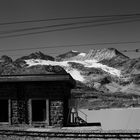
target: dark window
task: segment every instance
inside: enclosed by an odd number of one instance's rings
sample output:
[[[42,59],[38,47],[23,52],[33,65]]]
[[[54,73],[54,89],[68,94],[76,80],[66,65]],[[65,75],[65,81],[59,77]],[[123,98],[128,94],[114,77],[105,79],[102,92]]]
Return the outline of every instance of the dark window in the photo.
[[[46,100],[32,100],[32,121],[46,121]]]
[[[8,100],[0,100],[0,122],[8,122]]]

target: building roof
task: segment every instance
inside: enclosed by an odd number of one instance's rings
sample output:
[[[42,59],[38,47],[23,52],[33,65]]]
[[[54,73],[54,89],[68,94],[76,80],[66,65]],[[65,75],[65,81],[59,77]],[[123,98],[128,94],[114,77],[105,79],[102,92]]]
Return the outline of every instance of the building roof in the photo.
[[[37,82],[45,81],[43,82],[48,81],[64,81],[69,83],[74,87],[76,83],[74,79],[72,78],[70,74],[33,74],[29,75],[1,75],[0,78],[0,83],[7,82],[36,82],[39,81]]]

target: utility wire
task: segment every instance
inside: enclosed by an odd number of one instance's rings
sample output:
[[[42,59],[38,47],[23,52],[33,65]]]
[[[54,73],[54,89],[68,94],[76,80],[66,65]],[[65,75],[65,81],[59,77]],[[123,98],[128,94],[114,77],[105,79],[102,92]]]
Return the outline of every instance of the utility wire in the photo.
[[[14,33],[28,31],[36,30],[41,29],[51,28],[58,27],[69,26],[83,24],[93,23],[108,22],[118,20],[116,21],[121,20],[125,20],[130,19],[130,18],[126,17],[124,18],[120,17],[122,18],[118,17],[120,18],[114,19],[110,18],[106,19],[92,20],[83,21],[77,22],[66,23],[62,24],[58,24],[46,26],[32,27],[28,28],[18,29],[6,31],[0,31],[0,35],[2,35]],[[136,19],[137,18],[132,17],[131,18],[132,20],[134,18],[135,21]]]
[[[122,18],[118,17],[120,18],[114,19],[110,18],[106,19],[90,20],[77,22],[66,23],[62,24],[58,24],[46,26],[32,27],[20,29],[17,29],[5,31],[0,31],[0,35],[2,35],[14,33],[28,31],[37,30],[49,28],[61,27],[65,26],[69,26],[82,24],[95,23],[110,22],[111,21],[126,20],[131,18],[126,17],[124,18],[120,17]],[[131,17],[132,19],[135,17]]]
[[[51,48],[49,49],[56,48],[54,49],[63,48],[70,47],[74,47],[78,46],[76,47],[91,46],[106,45],[112,45],[117,44],[115,45],[128,44],[135,44],[140,43],[140,41],[128,41],[124,42],[110,42],[96,43],[81,44],[64,45],[59,45],[53,46],[39,47],[26,48],[22,48],[18,49],[19,48],[15,49],[1,49],[0,52],[6,52],[19,51],[28,50],[43,49],[47,49]],[[136,49],[134,50],[123,50],[120,52],[134,51],[139,52],[136,50],[139,50],[140,52],[140,49]]]
[[[78,29],[92,27],[97,27],[105,25],[109,25],[122,23],[126,23],[140,21],[140,19],[132,19],[134,20],[120,21],[115,22],[117,21],[109,23],[102,23],[98,24],[90,23],[90,25],[84,25],[73,27],[68,27],[56,29],[52,29],[43,31],[39,31],[26,33],[17,34],[11,35],[0,36],[0,39],[9,38],[13,37],[17,37],[31,35],[41,34],[51,32],[62,31],[69,30]]]
[[[28,20],[20,21],[6,22],[4,22],[0,23],[0,25],[11,25],[9,24],[13,25],[11,24],[17,24],[30,23],[34,23],[43,22],[52,21],[65,20],[80,19],[96,18],[100,18],[111,17],[124,17],[129,16],[127,17],[132,16],[140,16],[140,13],[134,13],[130,14],[124,14],[110,15],[104,15],[92,16],[94,15],[88,16],[82,16],[68,17],[61,17],[55,18],[41,19]]]

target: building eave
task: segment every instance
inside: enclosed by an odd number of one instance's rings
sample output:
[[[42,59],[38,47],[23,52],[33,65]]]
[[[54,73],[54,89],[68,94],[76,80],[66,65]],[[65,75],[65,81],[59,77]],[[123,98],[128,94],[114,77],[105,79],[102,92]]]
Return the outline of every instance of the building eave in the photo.
[[[34,74],[29,74],[31,75],[1,75],[0,78],[0,83],[9,82],[39,82],[43,81],[41,82],[45,81],[43,82],[47,81],[45,82],[54,81],[59,81],[57,82],[62,81],[68,82],[74,87],[76,83],[75,82],[75,81],[71,76],[70,74],[36,74],[38,75]]]

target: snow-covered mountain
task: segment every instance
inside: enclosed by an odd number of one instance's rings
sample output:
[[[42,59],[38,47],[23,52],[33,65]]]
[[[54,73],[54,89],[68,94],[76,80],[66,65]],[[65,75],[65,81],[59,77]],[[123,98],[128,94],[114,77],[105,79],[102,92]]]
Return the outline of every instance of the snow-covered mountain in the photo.
[[[85,86],[89,87],[90,88],[94,88],[97,90],[105,92],[121,92],[132,93],[133,95],[133,87],[135,88],[135,86],[130,86],[132,90],[130,90],[129,84],[135,81],[134,74],[139,74],[139,68],[138,66],[140,65],[138,60],[133,60],[121,53],[117,50],[113,48],[110,48],[106,49],[90,50],[89,53],[85,53],[76,51],[70,51],[60,55],[55,58],[52,57],[44,54],[40,52],[32,54],[31,55],[22,57],[16,60],[15,63],[24,68],[25,69],[31,69],[37,67],[56,67],[60,67],[62,68],[74,78],[77,82],[77,83],[81,83]],[[138,65],[132,71],[132,65],[135,65],[133,64]],[[109,82],[108,83],[104,82],[106,78]],[[138,92],[135,91],[134,93],[140,94],[138,89]],[[131,74],[128,74],[128,71],[131,71]],[[129,87],[129,89],[127,92],[127,87]]]
[[[66,53],[60,55],[54,58],[52,56],[46,55],[40,52],[33,53],[27,56],[24,56],[14,61],[7,56],[2,56],[0,60],[0,75],[21,74],[37,74],[56,73],[69,73],[77,82],[77,86],[74,91],[74,94],[80,91],[81,95],[86,93],[93,96],[96,92],[98,95],[106,95],[110,94],[111,96],[116,94],[127,96],[132,95],[136,96],[140,96],[140,58],[131,59],[113,48],[108,48],[110,49],[105,49],[91,50],[87,53],[75,51],[70,51]]]
[[[86,82],[86,78],[85,77],[82,73],[82,70],[81,72],[79,68],[79,70],[75,68],[73,68],[71,64],[74,63],[78,65],[79,64],[86,68],[95,68],[100,69],[111,75],[119,77],[121,76],[121,71],[116,69],[102,64],[95,61],[89,60],[80,61],[82,60],[76,60],[58,61],[60,62],[56,61],[45,60],[39,59],[28,59],[30,60],[25,60],[25,61],[28,66],[29,67],[39,65],[47,65],[58,66],[58,65],[64,68],[67,72],[71,74],[71,75],[74,79],[82,82]]]
[[[80,52],[72,50],[72,51],[67,52],[63,54],[59,55],[56,57],[56,61],[61,61],[69,59],[80,54]]]

